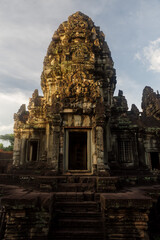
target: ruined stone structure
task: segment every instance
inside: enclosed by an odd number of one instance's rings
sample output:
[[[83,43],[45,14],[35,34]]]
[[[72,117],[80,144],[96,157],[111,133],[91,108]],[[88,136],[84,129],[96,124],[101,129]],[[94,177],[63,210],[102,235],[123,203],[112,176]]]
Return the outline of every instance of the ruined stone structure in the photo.
[[[29,102],[28,111],[23,104],[14,116],[15,122],[14,128],[15,140],[14,144],[13,167],[4,174],[0,174],[1,209],[0,216],[0,238],[5,240],[30,239],[45,240],[49,239],[62,240],[68,239],[105,240],[155,240],[160,238],[160,210],[159,206],[160,186],[160,94],[149,87],[144,88],[142,99],[142,112],[133,104],[129,112],[127,102],[120,89],[118,96],[113,96],[116,84],[116,76],[110,51],[104,39],[104,35],[88,16],[78,12],[68,18],[67,22],[62,23],[54,34],[46,55],[41,80],[41,85],[44,96],[39,96],[38,90],[35,90]]]
[[[35,90],[29,103],[28,112],[23,104],[15,117],[15,122],[14,131],[15,135],[14,158],[14,165],[17,166],[29,162],[44,162],[53,169],[56,173],[79,172],[88,172],[95,174],[106,173],[108,169],[115,167],[118,169],[125,168],[133,168],[146,167],[150,169],[154,168],[159,169],[160,151],[159,139],[160,137],[160,99],[159,94],[154,93],[152,89],[148,87],[144,88],[142,103],[143,112],[142,116],[133,104],[131,111],[128,111],[127,102],[121,90],[118,97],[113,97],[116,83],[116,78],[110,51],[104,39],[104,35],[99,28],[95,26],[92,20],[84,14],[77,12],[68,18],[67,22],[62,23],[54,34],[48,49],[47,54],[44,60],[44,66],[41,78],[41,85],[44,95],[43,97],[38,95],[38,90]]]
[[[14,151],[14,165],[20,165],[30,161],[44,161],[52,167],[56,172],[81,171],[91,172],[91,173],[104,171],[108,166],[108,147],[106,145],[110,136],[109,123],[110,122],[111,108],[113,104],[113,95],[116,82],[115,71],[113,67],[113,63],[109,49],[104,39],[104,34],[94,24],[90,18],[78,12],[69,17],[68,21],[61,24],[58,29],[54,34],[44,61],[44,67],[41,78],[41,84],[44,95],[44,97],[39,96],[37,89],[33,94],[28,107],[28,112],[23,104],[15,117],[15,122],[14,131],[16,136]]]

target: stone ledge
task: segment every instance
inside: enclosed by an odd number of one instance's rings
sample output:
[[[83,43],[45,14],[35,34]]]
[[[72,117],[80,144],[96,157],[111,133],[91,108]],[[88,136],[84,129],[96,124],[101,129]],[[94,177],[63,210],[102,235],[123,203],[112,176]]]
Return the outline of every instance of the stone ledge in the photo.
[[[1,195],[1,205],[7,207],[19,206],[21,208],[27,207],[40,206],[48,209],[50,205],[50,202],[53,197],[54,194],[52,193],[40,192],[36,191],[32,191],[25,189],[21,187],[10,185],[2,185],[1,183],[0,187]]]
[[[151,196],[151,193],[153,196],[154,190],[157,195],[157,197],[160,192],[160,185],[154,185],[156,186],[148,187],[141,187],[126,189],[126,191],[125,192],[113,193],[102,193],[100,197],[100,199],[102,206],[103,209],[116,208],[114,209],[121,208],[126,208],[145,209],[150,209],[152,205],[153,201],[153,200]]]

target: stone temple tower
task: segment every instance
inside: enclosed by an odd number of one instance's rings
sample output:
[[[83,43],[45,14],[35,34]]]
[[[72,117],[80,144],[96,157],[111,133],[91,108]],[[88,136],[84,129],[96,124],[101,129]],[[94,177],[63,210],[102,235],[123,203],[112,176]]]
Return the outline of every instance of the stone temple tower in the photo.
[[[109,129],[111,109],[116,82],[116,78],[110,51],[106,42],[103,32],[101,32],[99,27],[96,27],[91,19],[80,12],[77,12],[68,18],[68,21],[62,23],[54,34],[46,55],[41,79],[41,85],[44,96],[39,96],[38,90],[35,90],[32,97],[29,102],[28,112],[23,104],[14,117],[15,121],[14,130],[15,135],[14,154],[14,165],[18,166],[26,164],[34,164],[35,167],[41,163],[52,170],[56,173],[79,173],[102,174],[107,173],[108,165],[108,152],[110,149],[110,127]]]

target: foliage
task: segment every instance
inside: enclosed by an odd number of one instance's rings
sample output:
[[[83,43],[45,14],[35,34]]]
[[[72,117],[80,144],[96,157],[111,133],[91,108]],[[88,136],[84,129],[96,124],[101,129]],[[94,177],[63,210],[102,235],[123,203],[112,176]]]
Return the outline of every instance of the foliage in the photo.
[[[14,134],[6,134],[4,135],[0,135],[0,139],[4,140],[5,141],[9,141],[11,146],[12,144],[13,146],[14,140]]]
[[[6,147],[4,147],[3,143],[0,143],[0,149],[6,151],[13,151],[14,138],[14,134],[7,134],[3,135],[0,135],[0,139],[4,141],[9,141],[10,143],[10,145]]]
[[[2,143],[1,142],[0,145],[0,149],[2,149],[3,151],[4,147]]]

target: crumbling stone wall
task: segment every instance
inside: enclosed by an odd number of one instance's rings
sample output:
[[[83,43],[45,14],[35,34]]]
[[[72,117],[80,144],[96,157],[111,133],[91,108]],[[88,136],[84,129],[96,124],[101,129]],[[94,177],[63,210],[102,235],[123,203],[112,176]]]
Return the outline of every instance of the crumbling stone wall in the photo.
[[[132,240],[136,239],[140,239],[149,240],[148,229],[148,224],[149,218],[148,216],[152,205],[152,201],[150,197],[141,196],[135,193],[127,192],[126,193],[108,194],[102,194],[101,197],[102,208],[105,225],[105,239],[124,239],[124,240],[128,239]]]
[[[41,240],[48,239],[48,235],[49,231],[51,215],[51,207],[53,203],[52,194],[48,193],[39,193],[35,191],[30,193],[21,188],[15,187],[10,187],[6,189],[8,192],[8,196],[3,197],[1,200],[1,205],[4,209],[6,213],[5,218],[5,230],[3,240],[32,239],[37,239]]]
[[[152,161],[158,161],[158,154],[160,159],[160,121],[158,117],[158,113],[160,108],[159,101],[159,93],[156,94],[150,87],[145,87],[143,92],[142,103],[142,107],[143,111],[141,113],[137,107],[133,104],[130,111],[128,111],[127,101],[123,95],[123,91],[119,91],[119,95],[113,98],[113,105],[111,115],[110,125],[111,131],[111,149],[109,153],[109,164],[112,169],[147,169],[147,168],[151,170],[153,168]],[[153,152],[157,156],[157,160],[153,159],[152,154]],[[160,169],[157,162],[156,170]]]
[[[160,96],[159,92],[155,93],[151,87],[147,86],[146,86],[143,91],[142,102],[143,115],[144,114],[146,115],[144,116],[153,117],[158,120],[160,120]]]

